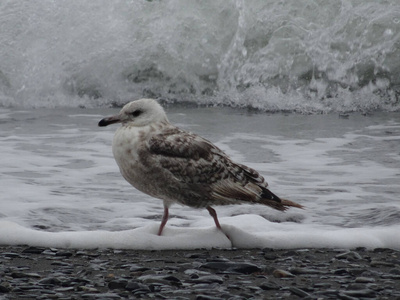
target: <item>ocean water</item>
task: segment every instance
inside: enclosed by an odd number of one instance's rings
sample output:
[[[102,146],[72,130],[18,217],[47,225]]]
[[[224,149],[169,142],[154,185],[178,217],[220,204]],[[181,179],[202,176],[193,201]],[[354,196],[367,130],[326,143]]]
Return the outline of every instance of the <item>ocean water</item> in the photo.
[[[117,247],[147,249],[215,247],[273,247],[286,248],[309,247],[390,247],[400,249],[400,204],[399,200],[400,186],[400,117],[398,113],[376,113],[366,116],[356,113],[343,119],[336,114],[323,115],[271,114],[227,108],[200,108],[172,106],[166,109],[172,123],[208,138],[229,154],[233,159],[256,169],[264,175],[273,192],[306,206],[305,210],[293,209],[283,213],[260,205],[239,205],[216,207],[222,226],[232,241],[217,230],[208,212],[178,205],[172,206],[170,219],[162,237],[156,235],[163,209],[161,201],[138,192],[123,179],[112,156],[111,145],[115,127],[99,128],[96,123],[104,116],[117,113],[118,109],[73,109],[69,108],[24,110],[16,109],[1,109],[0,150],[1,154],[0,244],[25,244],[67,247]]]
[[[400,3],[396,0],[344,0],[338,1],[320,0],[311,2],[307,0],[197,1],[134,1],[118,0],[78,1],[56,1],[3,0],[0,4],[0,106],[49,107],[70,106],[99,107],[110,104],[123,105],[127,100],[145,97],[161,98],[170,102],[192,102],[200,104],[255,108],[269,111],[294,110],[300,112],[365,111],[380,109],[391,111],[399,111],[400,73]]]
[[[5,0],[0,2],[0,221],[0,243],[38,245],[54,247],[104,247],[146,249],[190,249],[202,247],[264,247],[287,248],[310,247],[388,247],[400,249],[400,99],[400,3],[396,0],[288,1],[266,0],[242,1],[117,1],[53,1]],[[230,239],[216,229],[207,211],[174,205],[163,236],[156,235],[163,209],[161,201],[140,193],[124,181],[112,156],[111,143],[116,127],[98,128],[97,123],[103,117],[117,112],[119,106],[144,96],[159,99],[174,124],[210,139],[237,161],[256,169],[265,177],[274,193],[304,205],[305,210],[291,209],[284,213],[265,207],[247,205],[216,207],[223,229]]]

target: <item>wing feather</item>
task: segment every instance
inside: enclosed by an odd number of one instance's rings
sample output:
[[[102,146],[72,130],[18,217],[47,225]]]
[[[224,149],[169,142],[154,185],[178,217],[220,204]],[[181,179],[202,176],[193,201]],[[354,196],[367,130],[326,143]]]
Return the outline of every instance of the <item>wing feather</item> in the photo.
[[[210,142],[196,135],[176,129],[176,131],[166,132],[153,136],[150,140],[148,144],[150,152],[156,157],[157,161],[162,167],[170,172],[179,180],[183,182],[190,183],[209,184],[229,175],[225,165],[228,159],[224,153]]]
[[[264,204],[280,210],[284,210],[281,199],[270,192],[267,188],[267,184],[264,179],[257,171],[244,165],[232,162],[224,152],[207,140],[200,137],[194,134],[183,131],[175,127],[153,136],[148,143],[149,150],[156,160],[164,170],[168,170],[173,177],[192,191],[204,198],[203,200],[211,205],[247,202]],[[195,199],[188,199],[181,202],[191,202]]]

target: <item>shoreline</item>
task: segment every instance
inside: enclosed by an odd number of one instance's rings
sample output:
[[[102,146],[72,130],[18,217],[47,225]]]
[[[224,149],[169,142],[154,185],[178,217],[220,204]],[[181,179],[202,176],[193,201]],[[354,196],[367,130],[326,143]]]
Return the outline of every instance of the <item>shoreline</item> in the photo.
[[[348,249],[294,249],[290,250],[264,249],[238,249],[158,250],[145,251],[141,250],[89,249],[62,249],[22,246],[0,246],[0,299],[195,299],[370,299],[400,299],[400,251],[384,248],[369,250],[364,248]]]

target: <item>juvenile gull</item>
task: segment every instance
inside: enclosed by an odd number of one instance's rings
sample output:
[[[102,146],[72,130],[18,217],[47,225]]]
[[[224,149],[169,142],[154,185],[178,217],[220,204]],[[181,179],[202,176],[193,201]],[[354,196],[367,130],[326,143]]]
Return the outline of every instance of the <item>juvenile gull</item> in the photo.
[[[132,186],[141,191],[156,198],[162,199],[164,204],[164,212],[158,234],[160,236],[168,219],[169,206],[175,202],[195,208],[206,208],[213,218],[217,228],[221,229],[216,212],[211,206],[248,203],[266,205],[278,210],[283,211],[291,206],[301,208],[302,206],[294,202],[280,198],[273,193],[267,188],[268,184],[260,174],[253,169],[241,164],[233,162],[225,153],[209,141],[199,136],[181,129],[169,123],[163,108],[154,99],[143,99],[127,103],[117,115],[102,119],[98,125],[102,127],[115,123],[122,123],[115,134],[112,146],[113,154],[123,176]]]

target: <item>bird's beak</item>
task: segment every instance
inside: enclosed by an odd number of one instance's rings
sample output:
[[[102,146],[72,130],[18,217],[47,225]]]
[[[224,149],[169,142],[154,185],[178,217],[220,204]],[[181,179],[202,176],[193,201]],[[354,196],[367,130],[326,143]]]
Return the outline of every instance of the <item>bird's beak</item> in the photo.
[[[98,124],[98,126],[102,127],[107,126],[111,124],[117,123],[121,122],[119,115],[114,115],[116,116],[107,117],[102,119]]]

